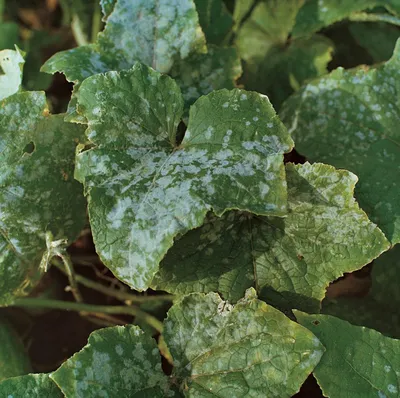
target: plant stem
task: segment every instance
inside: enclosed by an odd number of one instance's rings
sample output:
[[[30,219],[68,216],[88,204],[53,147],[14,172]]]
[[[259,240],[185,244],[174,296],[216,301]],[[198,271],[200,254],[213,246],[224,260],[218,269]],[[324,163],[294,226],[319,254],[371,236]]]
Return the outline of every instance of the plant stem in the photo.
[[[87,287],[109,296],[125,302],[125,301],[133,303],[144,303],[150,301],[173,301],[174,296],[170,295],[140,296],[128,293],[108,287],[84,277],[80,275],[75,275],[75,281]],[[61,271],[66,274],[68,273],[66,271],[58,262],[54,261],[52,263]]]
[[[350,15],[349,18],[350,21],[361,22],[384,22],[392,24],[398,26],[400,26],[400,19],[394,16],[387,14],[379,14],[362,12],[358,12]]]
[[[95,3],[95,7],[93,16],[92,21],[91,40],[92,43],[96,42],[98,33],[100,32],[101,26],[101,13],[100,4],[97,0]]]
[[[146,313],[135,307],[123,306],[113,306],[95,305],[83,303],[69,302],[57,300],[30,298],[19,298],[14,301],[13,306],[32,308],[45,308],[71,311],[84,312],[96,314],[96,313],[109,314],[124,314],[132,316],[142,320],[154,328],[157,332],[161,333],[164,325],[158,319],[151,315]]]
[[[69,256],[66,252],[64,253],[60,252],[56,254],[60,257],[65,267],[65,270],[64,270],[68,277],[71,289],[71,291],[74,297],[77,302],[83,302],[83,300],[78,288],[72,262]]]
[[[75,13],[72,18],[71,25],[72,32],[75,40],[78,45],[79,46],[83,46],[89,44],[85,33],[83,30],[81,22],[79,18]]]

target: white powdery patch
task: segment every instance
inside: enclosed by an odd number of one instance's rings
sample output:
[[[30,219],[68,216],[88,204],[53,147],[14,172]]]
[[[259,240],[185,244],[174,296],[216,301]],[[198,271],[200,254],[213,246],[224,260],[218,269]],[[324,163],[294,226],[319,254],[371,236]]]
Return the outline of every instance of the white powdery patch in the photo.
[[[127,210],[132,210],[134,206],[134,203],[131,197],[124,197],[126,198],[118,199],[116,205],[112,209],[106,216],[108,222],[111,223],[111,228],[117,229],[120,228],[124,220],[127,216]]]

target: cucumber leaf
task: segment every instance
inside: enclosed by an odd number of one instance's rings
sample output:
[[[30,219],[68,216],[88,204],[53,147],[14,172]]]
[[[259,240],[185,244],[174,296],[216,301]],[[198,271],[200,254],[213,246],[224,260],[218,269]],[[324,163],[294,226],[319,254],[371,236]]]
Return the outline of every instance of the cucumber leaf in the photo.
[[[52,244],[66,240],[70,242],[77,237],[85,221],[85,202],[80,184],[73,179],[76,141],[82,137],[83,129],[79,126],[67,124],[63,121],[63,115],[50,115],[44,92],[24,92],[15,94],[3,100],[0,107],[0,297],[0,305],[7,305],[12,303],[15,297],[26,295],[38,281],[47,267],[52,254]]]
[[[296,149],[310,160],[326,162],[340,168],[345,168],[355,173],[360,178],[355,193],[360,205],[374,222],[380,227],[393,244],[400,242],[400,188],[397,182],[400,178],[400,135],[398,127],[400,120],[400,107],[398,98],[400,87],[399,75],[400,59],[400,41],[398,41],[392,58],[385,64],[375,69],[370,69],[362,67],[347,71],[339,68],[326,76],[311,82],[292,96],[285,104],[280,114],[296,142]]]
[[[97,43],[57,53],[46,62],[42,68],[44,72],[52,73],[62,71],[69,81],[80,82],[89,75],[114,70],[129,69],[137,61],[144,63],[163,73],[168,73],[176,61],[187,58],[191,53],[206,52],[205,38],[198,21],[198,17],[193,0],[174,0],[166,2],[160,2],[156,0],[140,0],[133,2],[129,0],[118,0],[115,4],[111,13],[108,17],[104,31],[99,34]]]
[[[223,1],[224,0],[195,0],[196,7],[199,17],[199,21],[208,43],[209,44],[221,45],[227,40],[233,26],[233,19],[231,15],[228,11]]]
[[[185,294],[196,291],[218,291],[228,300],[235,301],[242,297],[246,288],[254,286],[264,299],[282,308],[300,308],[318,312],[328,284],[347,272],[351,272],[362,267],[388,248],[389,244],[382,233],[359,208],[353,197],[353,191],[357,179],[352,173],[321,164],[294,165],[289,163],[286,167],[288,190],[288,213],[285,218],[265,217],[232,211],[221,218],[209,217],[205,225],[184,235],[168,253],[153,281],[153,287],[178,294]]]
[[[248,0],[237,2],[234,16],[237,23],[236,43],[240,56],[245,61],[244,70],[244,82],[247,88],[261,92],[268,95],[271,101],[277,109],[288,96],[307,80],[326,73],[333,49],[333,43],[326,37],[315,35],[309,38],[298,40],[289,39],[298,12],[305,0],[293,0],[287,1],[265,0],[257,2]]]
[[[341,297],[334,299],[324,301],[322,309],[324,313],[336,316],[357,325],[369,327],[374,329],[390,337],[400,338],[400,315],[398,310],[400,305],[400,294],[398,288],[400,284],[400,244],[396,246],[382,255],[374,261],[371,275],[372,283],[370,291],[366,297]]]
[[[137,397],[160,398],[176,396],[170,388],[167,376],[162,373],[160,355],[155,340],[151,337],[144,334],[139,327],[131,325],[101,329],[92,333],[89,337],[87,345],[79,352],[62,364],[60,368],[50,376],[61,389],[66,398],[96,398],[101,396],[114,397],[118,396],[125,397]]]
[[[248,289],[245,297],[234,306],[224,301],[216,293],[189,295],[172,307],[164,324],[164,337],[174,362],[174,376],[179,382],[187,397],[242,397],[246,396],[253,397],[269,396],[274,397],[290,397],[297,392],[304,381],[319,361],[325,349],[315,336],[277,310],[256,298],[254,289]]]
[[[9,379],[0,382],[0,396],[10,398],[63,398],[64,396],[53,381],[49,377],[47,374],[28,374],[23,376],[9,378]]]
[[[366,22],[364,23],[353,23],[349,25],[349,30],[356,42],[370,54],[374,63],[384,62],[391,58],[396,42],[400,35],[400,31],[399,27],[384,23],[374,23]]]
[[[383,6],[392,13],[400,14],[400,3],[396,0],[355,0],[351,1],[343,0],[307,0],[297,14],[296,21],[293,31],[293,37],[307,36],[317,31],[334,23],[349,17],[354,13],[364,10],[371,9],[378,6]]]
[[[8,378],[25,374],[31,372],[31,364],[22,342],[17,334],[9,323],[2,317],[0,317],[0,339],[1,343],[0,348],[0,381]],[[1,394],[1,383],[0,386],[0,396],[8,396]]]
[[[78,110],[88,122],[87,136],[94,148],[77,154],[76,178],[84,184],[89,203],[89,213],[96,249],[103,261],[118,278],[137,290],[146,290],[158,269],[159,263],[173,243],[174,238],[202,224],[208,212],[212,210],[219,216],[229,209],[239,209],[265,215],[284,215],[286,211],[286,186],[283,153],[291,150],[292,142],[268,100],[265,96],[237,89],[216,91],[199,99],[191,108],[188,127],[182,142],[177,142],[177,127],[183,112],[183,98],[174,80],[141,64],[136,64],[131,70],[92,76],[83,82],[78,92]]]
[[[376,331],[362,327],[354,326],[345,321],[326,315],[311,315],[295,311],[295,315],[299,323],[315,334],[325,347],[326,351],[313,373],[325,396],[332,398],[350,397],[355,398],[398,397],[400,378],[400,341],[386,337]]]

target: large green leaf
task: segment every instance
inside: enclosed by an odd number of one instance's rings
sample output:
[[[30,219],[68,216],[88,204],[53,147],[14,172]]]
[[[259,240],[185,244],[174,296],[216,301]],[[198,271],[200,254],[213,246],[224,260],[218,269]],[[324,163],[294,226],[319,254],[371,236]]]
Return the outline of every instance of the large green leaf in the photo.
[[[325,347],[326,351],[313,373],[322,389],[324,396],[332,398],[386,398],[399,396],[400,372],[400,341],[386,337],[373,330],[352,325],[347,322],[328,315],[311,315],[295,311],[298,322],[315,334]]]
[[[396,246],[384,254],[374,261],[371,277],[372,279],[372,285],[369,293],[366,297],[360,298],[343,297],[332,300],[327,300],[323,302],[323,313],[334,315],[355,324],[365,326],[375,329],[386,335],[391,337],[400,338],[400,316],[399,312],[400,302],[400,294],[399,290],[400,282],[400,244]]]
[[[201,225],[210,209],[220,216],[228,209],[239,209],[260,214],[284,215],[286,211],[286,186],[283,153],[291,149],[293,143],[266,97],[239,89],[217,91],[199,99],[191,108],[188,127],[182,142],[177,142],[177,127],[182,114],[183,101],[179,88],[173,80],[141,64],[136,64],[131,70],[119,73],[113,72],[94,76],[84,81],[78,92],[78,110],[87,119],[89,126],[86,132],[94,147],[77,155],[76,177],[84,184],[89,200],[89,212],[96,248],[102,259],[115,275],[135,289],[142,290],[147,288],[158,268],[159,263],[173,243],[175,237]]]
[[[278,108],[284,100],[306,80],[327,73],[327,65],[331,58],[331,53],[333,49],[333,44],[328,38],[316,35],[308,39],[296,40],[288,40],[291,31],[298,11],[305,0],[292,0],[288,1],[266,0],[257,3],[247,0],[243,2],[238,2],[235,11],[235,18],[238,24],[238,29],[236,42],[240,56],[246,61],[245,66],[244,81],[247,88],[263,92],[269,96],[274,106]],[[255,3],[254,11],[250,3]],[[246,17],[250,11],[250,16]]]
[[[224,43],[228,37],[233,25],[233,19],[222,0],[195,0],[197,10],[199,17],[199,21],[208,43],[211,44],[219,45]]]
[[[43,273],[52,254],[52,247],[57,241],[66,239],[71,242],[79,233],[85,220],[85,203],[80,184],[73,179],[74,167],[74,155],[77,139],[81,137],[83,132],[81,127],[64,123],[63,115],[49,116],[45,94],[41,92],[28,92],[15,94],[3,100],[0,105],[0,289],[0,305],[10,304],[15,297],[27,294]]]
[[[296,149],[310,160],[326,162],[340,168],[345,168],[353,172],[359,177],[360,181],[356,188],[356,198],[372,220],[381,228],[392,243],[400,242],[400,188],[397,182],[400,178],[400,132],[398,128],[400,120],[400,101],[399,97],[400,87],[399,73],[400,61],[400,42],[398,42],[392,59],[378,68],[369,70],[363,67],[347,71],[339,68],[327,76],[309,83],[288,100],[281,112],[281,117],[296,141]]]
[[[278,397],[282,398],[291,396],[298,391],[304,381],[320,360],[324,348],[316,338],[304,328],[288,319],[284,314],[256,298],[254,289],[249,289],[244,298],[233,307],[214,293],[189,295],[171,308],[165,322],[164,337],[174,362],[174,373],[187,397]]]
[[[307,0],[299,11],[293,31],[293,36],[296,38],[300,36],[306,36],[318,31],[322,28],[330,25],[336,22],[349,17],[353,13],[364,10],[373,8],[377,6],[384,6],[389,10],[398,14],[400,13],[400,4],[398,0],[354,0],[350,1],[346,0]]]
[[[286,164],[289,213],[285,218],[256,216],[244,213],[229,213],[221,218],[210,217],[205,225],[198,229],[190,232],[178,241],[165,258],[152,286],[180,295],[195,291],[219,291],[226,299],[235,301],[242,297],[246,288],[253,286],[270,302],[284,308],[297,308],[318,311],[328,285],[344,273],[353,271],[362,267],[388,248],[389,244],[382,233],[359,208],[353,197],[354,186],[357,180],[352,173],[321,164],[292,165]]]
[[[128,397],[155,398],[174,397],[174,393],[170,389],[167,376],[162,372],[160,354],[154,339],[144,334],[138,326],[120,326],[102,329],[94,332],[89,336],[88,344],[79,352],[69,359],[56,371],[49,376],[55,381],[67,398]]]
[[[23,57],[20,51],[17,49],[16,51],[12,50],[6,50],[0,51],[0,100],[1,100],[17,92],[20,88],[22,80],[22,73],[24,61]]]
[[[53,381],[49,377],[47,374],[29,374],[23,376],[13,377],[3,381],[0,384],[0,396],[7,398],[63,398],[64,396]]]
[[[206,52],[204,35],[200,27],[196,10],[193,0],[174,0],[161,2],[157,0],[141,0],[133,2],[129,0],[118,0],[108,18],[104,31],[99,34],[98,40],[95,44],[57,53],[44,64],[42,70],[49,73],[62,71],[70,81],[82,81],[89,75],[106,71],[128,69],[137,61],[144,63],[163,73],[169,72],[176,60],[186,59],[191,53]]]
[[[2,317],[0,317],[0,381],[8,378],[25,374],[31,372],[31,366],[29,358],[21,341],[11,325]],[[0,386],[0,396],[7,396],[1,394],[1,383]]]

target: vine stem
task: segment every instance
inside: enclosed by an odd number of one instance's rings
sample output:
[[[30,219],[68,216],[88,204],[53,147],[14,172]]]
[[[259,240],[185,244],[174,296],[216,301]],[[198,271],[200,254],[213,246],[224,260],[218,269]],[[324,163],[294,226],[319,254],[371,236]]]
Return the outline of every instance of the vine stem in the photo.
[[[101,18],[102,14],[101,11],[100,4],[97,0],[95,3],[95,7],[93,16],[92,21],[91,40],[92,43],[96,42],[98,33],[100,32],[101,26]]]
[[[71,289],[71,292],[77,302],[83,302],[83,300],[78,287],[74,270],[72,262],[68,254],[65,252],[58,251],[56,254],[59,258],[60,257],[65,267],[65,273],[67,274],[69,281]]]
[[[84,277],[80,275],[73,275],[76,282],[111,297],[113,297],[121,301],[133,303],[137,303],[141,304],[150,301],[173,301],[174,298],[173,295],[165,295],[143,296],[139,296],[122,291],[111,288],[108,287]],[[56,261],[52,261],[52,264],[58,268],[62,272],[68,275],[67,270],[63,267]]]
[[[135,307],[121,306],[116,306],[94,305],[90,304],[47,299],[31,298],[19,298],[14,301],[13,306],[29,308],[43,308],[63,310],[69,311],[84,312],[96,314],[123,314],[132,316],[142,320],[152,327],[158,332],[161,333],[163,329],[163,324],[155,317]]]
[[[394,16],[387,14],[379,14],[362,12],[358,12],[350,15],[349,18],[350,21],[359,22],[384,22],[389,23],[393,25],[400,26],[400,19]]]

